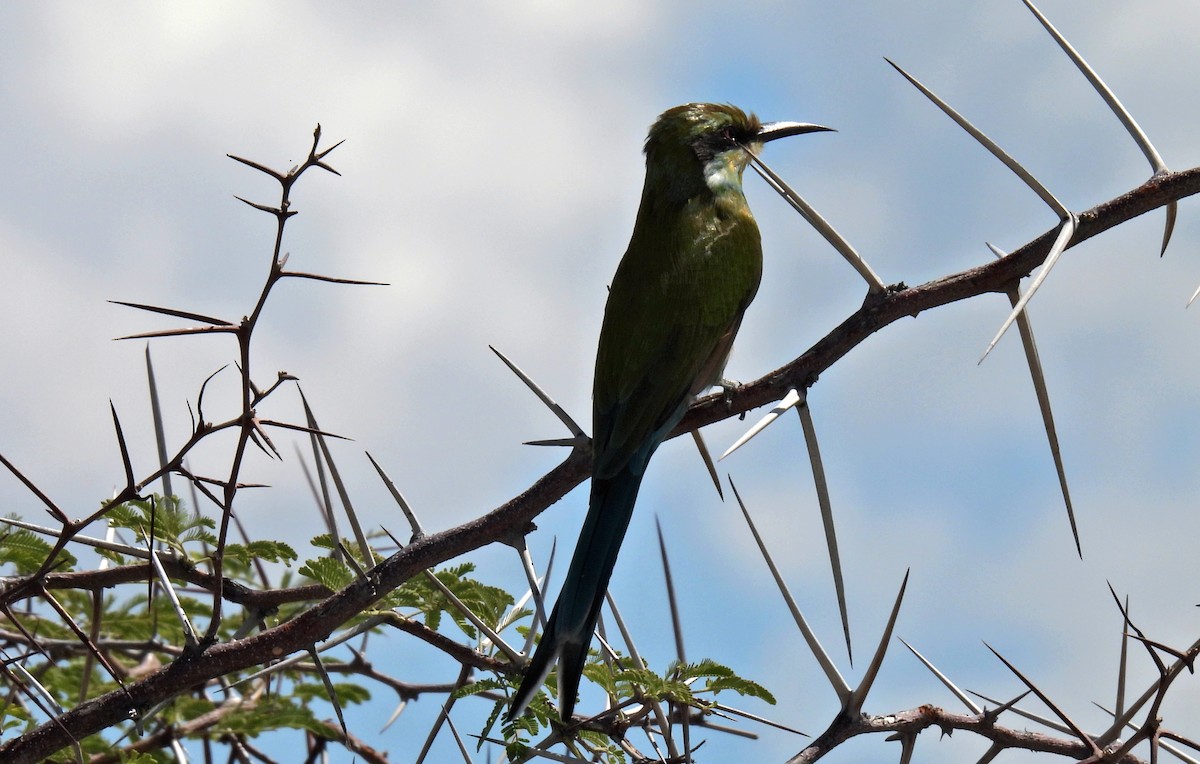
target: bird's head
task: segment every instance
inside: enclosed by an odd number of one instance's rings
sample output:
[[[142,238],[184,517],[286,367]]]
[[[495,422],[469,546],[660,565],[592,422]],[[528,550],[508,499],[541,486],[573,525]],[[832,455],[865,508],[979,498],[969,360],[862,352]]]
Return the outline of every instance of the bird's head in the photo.
[[[734,106],[725,104],[691,103],[672,108],[663,113],[651,127],[645,145],[648,179],[657,174],[657,180],[689,195],[700,189],[699,181],[716,195],[728,190],[740,191],[742,173],[749,161],[747,149],[757,152],[764,143],[778,138],[831,129],[819,125],[795,122],[762,123],[753,113],[747,113]]]

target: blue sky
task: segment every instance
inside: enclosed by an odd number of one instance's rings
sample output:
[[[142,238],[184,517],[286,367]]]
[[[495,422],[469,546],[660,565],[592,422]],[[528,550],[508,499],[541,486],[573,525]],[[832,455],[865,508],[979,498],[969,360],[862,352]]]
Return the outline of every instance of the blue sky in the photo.
[[[1143,157],[1085,82],[1018,0],[913,3],[604,3],[582,8],[544,2],[452,4],[29,4],[7,7],[0,28],[0,138],[7,154],[0,189],[0,316],[7,373],[0,377],[0,450],[75,516],[88,512],[122,479],[107,404],[120,411],[141,474],[154,463],[140,345],[111,338],[173,324],[107,303],[115,299],[163,304],[236,319],[250,308],[268,263],[273,222],[232,199],[275,200],[270,183],[224,157],[227,151],[285,169],[303,157],[317,121],[330,140],[347,139],[330,159],[344,177],[311,176],[298,187],[286,246],[296,269],[390,282],[386,289],[285,284],[271,301],[256,344],[261,382],[283,368],[298,376],[324,427],[355,438],[336,452],[367,521],[397,530],[403,523],[361,452],[374,454],[434,530],[463,522],[517,493],[564,455],[519,444],[564,433],[486,347],[493,343],[521,365],[587,426],[593,352],[608,280],[625,246],[640,192],[644,130],[663,109],[690,100],[732,101],[766,118],[822,122],[840,131],[771,144],[766,159],[857,246],[886,281],[915,284],[990,260],[984,240],[1010,250],[1054,225],[1052,213],[885,64],[888,55],[977,122],[1077,212],[1135,186],[1150,174]],[[1197,314],[1182,307],[1200,279],[1193,206],[1185,201],[1172,249],[1159,260],[1160,212],[1069,251],[1031,307],[1081,526],[1085,560],[1077,559],[1015,332],[979,367],[974,362],[1009,309],[1003,296],[984,297],[890,325],[825,374],[810,395],[835,504],[859,662],[857,678],[906,568],[913,574],[898,632],[968,687],[1009,698],[1019,686],[980,644],[986,638],[1094,729],[1105,723],[1089,701],[1111,703],[1120,624],[1104,582],[1127,594],[1149,635],[1180,647],[1196,638],[1196,531]],[[666,529],[688,623],[688,657],[712,656],[771,686],[781,705],[755,710],[817,734],[834,714],[834,701],[786,615],[733,507],[719,503],[690,444],[677,440],[656,456],[612,588],[644,635],[641,648],[658,668],[671,658],[653,532],[655,516]],[[1044,0],[1043,9],[1117,91],[1175,170],[1199,163],[1195,3]],[[865,293],[861,280],[756,177],[747,190],[763,231],[767,268],[727,372],[750,380],[796,356],[856,308]],[[801,432],[790,417],[726,461],[808,616],[831,651],[841,640]],[[252,533],[284,537],[302,548],[321,530],[289,446],[285,463],[252,460],[247,477],[276,487],[247,496],[240,515]],[[232,344],[216,338],[153,343],[170,435],[181,442],[200,381],[234,358]],[[899,650],[888,660],[868,712],[955,702]],[[367,741],[404,761],[437,705],[423,700],[386,732],[376,732],[392,710],[384,695],[356,716]],[[530,544],[543,562],[554,536],[571,546],[586,500],[578,490],[543,515]],[[759,744],[711,737],[710,757],[784,759],[803,743],[764,730]],[[400,640],[373,658],[418,681],[450,681],[455,674]],[[496,547],[477,555],[483,577],[516,588],[522,583],[512,552]],[[952,761],[983,752],[974,740],[920,741],[923,761]],[[40,509],[15,480],[0,478],[6,510],[40,518]],[[1184,680],[1165,713],[1179,727],[1200,693]],[[747,424],[727,421],[705,433],[720,452]],[[197,455],[197,469],[222,469],[228,457],[217,444]],[[270,417],[299,419],[294,395],[272,402]],[[872,740],[830,760],[849,761],[889,747]],[[209,405],[229,404],[234,380],[227,372]]]

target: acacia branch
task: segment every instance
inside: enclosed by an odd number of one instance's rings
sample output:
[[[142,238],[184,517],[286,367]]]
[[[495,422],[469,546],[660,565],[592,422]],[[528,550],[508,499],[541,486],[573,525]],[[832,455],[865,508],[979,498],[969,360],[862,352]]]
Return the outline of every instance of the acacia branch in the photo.
[[[806,764],[817,761],[851,738],[865,734],[890,733],[898,740],[911,739],[927,729],[936,728],[941,735],[948,735],[959,729],[989,740],[999,749],[1018,749],[1063,756],[1072,760],[1083,760],[1091,751],[1078,740],[1000,726],[992,714],[963,714],[953,713],[931,705],[924,705],[915,709],[887,715],[838,716],[825,732],[787,762],[787,764]],[[1143,759],[1130,755],[1111,760],[1111,764],[1145,764]]]
[[[79,739],[141,715],[156,704],[215,678],[260,665],[311,647],[423,569],[430,568],[494,542],[512,542],[528,531],[532,520],[589,476],[590,448],[581,444],[562,462],[518,496],[473,521],[418,539],[377,566],[364,577],[287,622],[236,642],[207,645],[189,650],[168,666],[122,689],[85,702],[26,734],[0,745],[0,760],[16,763],[39,761]],[[1003,258],[914,287],[897,286],[882,295],[873,296],[801,356],[726,396],[710,395],[695,403],[674,434],[678,435],[776,401],[790,389],[810,386],[822,373],[859,344],[899,318],[986,293],[1004,293],[1043,261],[1055,235],[1051,229]],[[1073,245],[1170,202],[1200,192],[1200,167],[1158,176],[1127,193],[1081,214]]]

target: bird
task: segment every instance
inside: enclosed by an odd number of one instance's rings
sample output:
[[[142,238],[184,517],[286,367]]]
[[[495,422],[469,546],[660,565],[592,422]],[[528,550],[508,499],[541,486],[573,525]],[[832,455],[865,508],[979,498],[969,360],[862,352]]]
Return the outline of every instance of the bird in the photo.
[[[693,398],[723,381],[723,371],[742,317],[757,292],[762,272],[761,237],[743,192],[742,177],[752,151],[777,138],[831,129],[819,125],[797,122],[762,123],[755,115],[728,104],[688,103],[664,111],[651,126],[644,147],[646,176],[631,239],[611,282],[598,343],[593,384],[592,472],[588,512],[558,598],[506,716],[510,722],[522,715],[557,661],[560,718],[570,721],[592,636],[647,465],[653,453],[679,423]]]

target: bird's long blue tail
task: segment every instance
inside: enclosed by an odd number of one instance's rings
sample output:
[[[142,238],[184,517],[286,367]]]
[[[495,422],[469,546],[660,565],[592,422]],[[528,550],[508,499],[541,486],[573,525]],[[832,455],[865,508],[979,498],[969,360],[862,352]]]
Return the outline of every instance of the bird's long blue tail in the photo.
[[[622,541],[628,527],[649,454],[610,477],[593,478],[588,512],[560,594],[519,688],[514,696],[508,715],[509,721],[521,715],[544,681],[557,658],[560,666],[558,678],[561,719],[570,720],[593,633]]]

